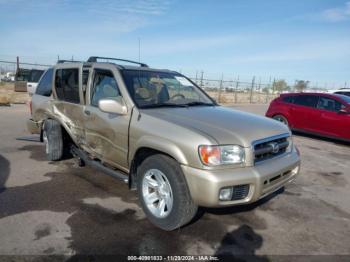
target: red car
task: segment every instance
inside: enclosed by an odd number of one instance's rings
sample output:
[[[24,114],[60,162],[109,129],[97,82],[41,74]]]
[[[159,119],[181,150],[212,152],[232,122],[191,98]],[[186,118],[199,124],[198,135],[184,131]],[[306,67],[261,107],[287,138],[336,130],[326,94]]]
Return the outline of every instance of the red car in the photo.
[[[267,117],[273,118],[288,125],[292,130],[305,132],[350,142],[350,97],[344,95],[320,93],[292,93],[288,94],[282,94],[277,98],[272,101],[266,114]]]

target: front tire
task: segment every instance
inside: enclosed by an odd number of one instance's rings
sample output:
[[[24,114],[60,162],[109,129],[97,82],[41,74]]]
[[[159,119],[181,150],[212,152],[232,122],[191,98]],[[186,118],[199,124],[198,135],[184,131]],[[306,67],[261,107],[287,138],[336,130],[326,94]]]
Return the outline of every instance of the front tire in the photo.
[[[147,157],[137,169],[137,186],[140,203],[150,222],[163,230],[170,231],[180,227],[190,222],[197,212],[198,207],[193,202],[185,179],[179,164],[173,159],[167,156],[160,154]]]
[[[62,159],[63,153],[64,148],[63,143],[62,129],[60,124],[56,121],[51,119],[49,119],[44,122],[43,135],[43,140],[45,144],[45,150],[48,160],[53,161],[57,161]]]

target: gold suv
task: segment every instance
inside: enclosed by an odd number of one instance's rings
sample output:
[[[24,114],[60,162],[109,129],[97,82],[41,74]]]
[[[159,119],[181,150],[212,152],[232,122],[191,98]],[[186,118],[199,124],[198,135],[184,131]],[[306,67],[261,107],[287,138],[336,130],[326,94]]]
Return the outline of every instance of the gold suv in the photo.
[[[198,206],[211,207],[220,207],[251,203],[277,190],[293,179],[299,172],[300,160],[299,155],[291,139],[291,133],[287,126],[274,120],[220,106],[200,88],[188,78],[174,71],[153,69],[144,64],[122,59],[91,57],[87,62],[60,61],[44,73],[32,98],[32,117],[28,122],[28,127],[31,132],[40,134],[46,146],[46,153],[49,160],[54,161],[60,160],[66,152],[70,152],[79,159],[81,165],[88,164],[127,183],[131,189],[137,189],[139,198],[144,211],[152,223],[165,230],[172,230],[188,223],[196,214]],[[137,66],[121,65],[133,63]]]

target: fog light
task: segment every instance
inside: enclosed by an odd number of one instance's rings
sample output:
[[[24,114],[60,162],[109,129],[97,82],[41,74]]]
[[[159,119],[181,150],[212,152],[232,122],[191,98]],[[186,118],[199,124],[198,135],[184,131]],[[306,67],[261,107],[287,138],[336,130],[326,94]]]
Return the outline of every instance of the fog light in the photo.
[[[222,188],[220,191],[219,195],[219,199],[222,200],[227,201],[232,199],[232,187],[228,188]]]

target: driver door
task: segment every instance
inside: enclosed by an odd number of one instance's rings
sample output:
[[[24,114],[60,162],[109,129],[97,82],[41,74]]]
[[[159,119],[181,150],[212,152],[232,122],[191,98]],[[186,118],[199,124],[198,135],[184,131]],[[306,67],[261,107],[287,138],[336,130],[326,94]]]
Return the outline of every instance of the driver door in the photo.
[[[128,165],[127,161],[128,147],[128,129],[130,114],[125,115],[121,115],[103,112],[99,109],[98,104],[99,100],[104,99],[108,99],[121,98],[121,95],[116,78],[111,69],[104,69],[94,68],[88,91],[86,94],[86,105],[84,109],[85,122],[85,134],[87,149],[91,154],[102,161],[122,169],[127,170]]]

